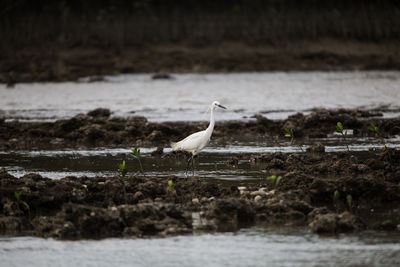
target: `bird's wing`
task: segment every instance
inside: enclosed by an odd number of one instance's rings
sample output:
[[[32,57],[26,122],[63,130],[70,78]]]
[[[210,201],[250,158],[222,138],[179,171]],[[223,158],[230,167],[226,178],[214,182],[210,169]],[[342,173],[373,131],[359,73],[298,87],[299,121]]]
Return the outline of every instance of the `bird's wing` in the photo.
[[[204,129],[203,131],[197,132],[192,134],[180,141],[175,143],[171,143],[171,146],[174,151],[178,150],[182,150],[189,151],[194,150],[198,147],[201,142],[203,137],[204,137],[205,131]]]

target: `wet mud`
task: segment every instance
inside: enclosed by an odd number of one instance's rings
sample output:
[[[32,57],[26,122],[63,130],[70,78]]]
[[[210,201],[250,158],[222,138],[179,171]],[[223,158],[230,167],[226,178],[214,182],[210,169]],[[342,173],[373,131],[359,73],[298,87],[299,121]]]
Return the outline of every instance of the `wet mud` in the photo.
[[[377,139],[396,136],[400,131],[400,118],[386,119],[377,111],[317,109],[307,115],[295,114],[284,120],[270,120],[262,115],[255,115],[253,120],[245,122],[221,122],[216,125],[213,138],[231,141],[243,139],[283,139],[283,128],[294,129],[295,143],[300,144],[306,138],[314,143],[306,151],[295,153],[242,154],[230,157],[225,163],[233,168],[242,160],[261,166],[262,177],[248,181],[233,180],[229,182],[217,179],[207,179],[200,177],[179,178],[174,176],[166,178],[157,178],[147,174],[129,174],[122,182],[119,174],[93,178],[83,177],[67,177],[57,180],[31,173],[18,178],[12,176],[4,169],[0,168],[0,232],[4,235],[30,235],[63,239],[164,236],[186,234],[196,232],[235,231],[241,228],[256,225],[295,225],[308,226],[312,232],[323,234],[334,234],[372,229],[387,231],[399,231],[400,224],[400,151],[385,146],[382,139],[382,146],[374,150],[359,152],[350,151],[327,153],[323,144],[317,142],[312,138],[325,138],[335,133],[337,121],[342,122],[345,129],[351,129],[354,137],[373,137]],[[205,128],[207,123],[150,123],[144,117],[114,118],[111,111],[106,109],[97,109],[70,119],[43,123],[32,123],[0,120],[0,149],[6,152],[21,149],[96,147],[134,146],[155,146],[159,147],[148,157],[163,160],[187,161],[183,153],[163,153],[163,147],[191,133]],[[379,137],[369,130],[372,121],[380,128]]]
[[[250,183],[237,181],[227,183],[216,179],[203,179],[199,177],[179,178],[175,177],[163,178],[155,178],[145,175],[127,176],[123,181],[117,176],[88,178],[66,177],[59,180],[49,179],[36,174],[28,174],[20,178],[15,178],[3,169],[0,170],[0,230],[3,235],[30,235],[63,239],[93,239],[111,237],[136,237],[163,236],[190,234],[196,231],[213,232],[235,231],[241,228],[256,225],[284,225],[307,226],[315,233],[324,234],[334,234],[372,229],[387,231],[398,231],[400,227],[400,151],[386,148],[357,154],[347,152],[327,153],[322,150],[288,154],[276,153],[247,156],[253,164],[263,164],[266,177]],[[15,192],[20,195],[17,199]]]
[[[9,121],[4,119],[0,119],[0,150],[46,148],[103,147],[119,147],[136,145],[146,147],[150,146],[167,147],[171,141],[177,141],[196,131],[204,130],[209,122],[193,122],[187,123],[183,122],[157,123],[149,122],[145,117],[135,116],[124,118],[113,117],[111,110],[99,108],[91,111],[86,114],[80,114],[70,119],[60,120],[53,122],[20,122],[16,120]],[[375,137],[375,134],[368,129],[373,122],[380,130],[379,137],[382,138],[394,136],[400,134],[400,118],[384,119],[379,111],[350,110],[335,110],[317,109],[306,115],[300,113],[290,116],[284,120],[271,120],[262,114],[256,114],[248,122],[238,121],[218,122],[213,133],[213,140],[252,140],[256,138],[284,139],[284,128],[293,129],[294,133],[294,142],[301,143],[303,139],[320,138],[325,138],[335,133],[337,122],[341,121],[345,129],[353,129],[351,137]]]

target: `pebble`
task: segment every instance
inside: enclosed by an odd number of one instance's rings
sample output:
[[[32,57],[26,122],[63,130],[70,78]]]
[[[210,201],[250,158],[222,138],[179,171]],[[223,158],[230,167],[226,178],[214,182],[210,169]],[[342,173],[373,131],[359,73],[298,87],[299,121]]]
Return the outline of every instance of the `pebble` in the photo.
[[[197,198],[193,198],[192,201],[192,203],[196,204],[194,203],[199,203],[199,199]]]
[[[208,198],[204,197],[202,197],[201,200],[201,202],[208,202]]]
[[[262,199],[263,198],[259,195],[257,195],[256,197],[255,195],[254,201],[257,202],[261,201]]]
[[[258,196],[262,197],[266,196],[266,192],[262,191],[254,191],[249,194],[252,196]]]
[[[119,209],[115,206],[113,206],[112,208],[111,206],[111,211],[117,211]]]

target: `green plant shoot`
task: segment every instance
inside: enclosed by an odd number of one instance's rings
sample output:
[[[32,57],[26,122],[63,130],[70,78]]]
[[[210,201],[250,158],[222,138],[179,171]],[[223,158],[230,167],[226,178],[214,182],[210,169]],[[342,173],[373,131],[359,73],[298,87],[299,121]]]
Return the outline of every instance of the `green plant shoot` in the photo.
[[[14,192],[14,195],[18,203],[20,201],[21,193],[17,192]]]
[[[290,144],[292,145],[294,142],[294,131],[293,129],[285,128],[284,129],[284,137],[289,138],[290,138]],[[298,145],[301,151],[304,152],[302,147],[300,144]]]
[[[140,149],[136,146],[132,148],[132,153],[131,151],[132,156],[136,158],[140,158]]]
[[[126,174],[127,173],[125,159],[122,163],[122,164],[119,165],[119,170],[121,173],[121,174],[123,178]]]
[[[291,138],[291,144],[293,143],[294,139],[293,129],[285,128],[284,127],[284,132],[285,132],[284,136],[288,138]]]
[[[369,128],[368,126],[368,130],[373,133],[375,133],[373,134],[377,137],[379,137],[381,133],[380,132],[379,126],[378,128],[372,121]]]
[[[334,195],[333,196],[334,200],[338,200],[340,198],[340,194],[338,190],[335,190]]]
[[[345,141],[346,143],[347,132],[347,130],[344,130],[343,124],[341,122],[337,122],[336,128],[336,132],[340,133],[342,135],[344,143]],[[348,145],[346,144],[347,150],[350,151]]]
[[[172,180],[168,180],[168,186],[171,188],[175,187],[174,186],[174,184]]]
[[[267,177],[266,180],[272,184],[275,185],[277,185],[281,179],[281,176],[276,176],[276,174],[274,174],[272,175]]]
[[[124,196],[125,204],[127,204],[127,202],[126,187],[124,179],[127,172],[126,165],[126,163],[124,159],[122,163],[122,164],[119,165],[119,170],[121,174],[121,176],[119,178],[120,182],[122,183]]]
[[[351,208],[352,204],[352,197],[349,193],[346,197],[346,200],[349,207]]]
[[[14,195],[16,199],[18,204],[21,203],[26,207],[26,209],[30,210],[30,207],[27,202],[23,201],[20,200],[22,193],[16,192],[14,192]]]
[[[140,149],[136,146],[132,148],[131,155],[138,160],[140,167],[141,174],[142,173],[144,173],[140,158]]]

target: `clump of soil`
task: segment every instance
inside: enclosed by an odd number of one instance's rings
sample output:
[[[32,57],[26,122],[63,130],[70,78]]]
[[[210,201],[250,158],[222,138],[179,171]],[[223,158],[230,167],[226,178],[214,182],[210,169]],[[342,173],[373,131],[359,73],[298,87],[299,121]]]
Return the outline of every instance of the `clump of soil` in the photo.
[[[147,178],[130,176],[125,179],[126,195],[126,204],[123,192],[123,183],[116,177],[106,177],[86,178],[66,177],[59,180],[48,179],[36,174],[28,174],[20,178],[15,178],[3,169],[0,170],[0,232],[9,235],[29,234],[37,236],[67,239],[117,237],[163,236],[192,233],[194,231],[235,231],[243,227],[266,224],[283,225],[308,225],[313,232],[331,234],[369,229],[388,230],[399,229],[400,219],[400,151],[389,149],[380,151],[372,151],[361,154],[353,154],[348,152],[326,153],[322,151],[302,153],[285,154],[279,153],[251,156],[251,161],[255,164],[263,164],[268,175],[275,175],[275,180],[268,179],[253,183],[236,182],[229,185],[218,181],[195,178]],[[14,191],[21,194],[19,202],[15,197]],[[200,220],[194,220],[196,213]]]
[[[197,123],[156,123],[148,122],[146,118],[139,116],[134,116],[126,118],[111,117],[111,110],[99,108],[84,114],[80,114],[70,119],[61,120],[51,123],[7,121],[0,120],[0,149],[4,150],[21,149],[31,149],[32,147],[61,148],[71,147],[126,146],[134,144],[141,146],[169,146],[170,141],[177,141],[194,132],[207,128],[207,122]],[[340,121],[348,129],[353,129],[353,137],[375,136],[367,129],[373,121],[379,128],[384,138],[400,134],[400,118],[386,119],[379,118],[382,114],[376,112],[356,110],[334,110],[318,109],[307,115],[299,113],[291,116],[284,120],[270,120],[261,115],[256,115],[254,120],[246,122],[221,122],[216,125],[213,135],[213,139],[236,140],[246,138],[261,138],[266,137],[283,138],[283,128],[293,129],[295,138],[323,138],[335,132],[336,123]]]

